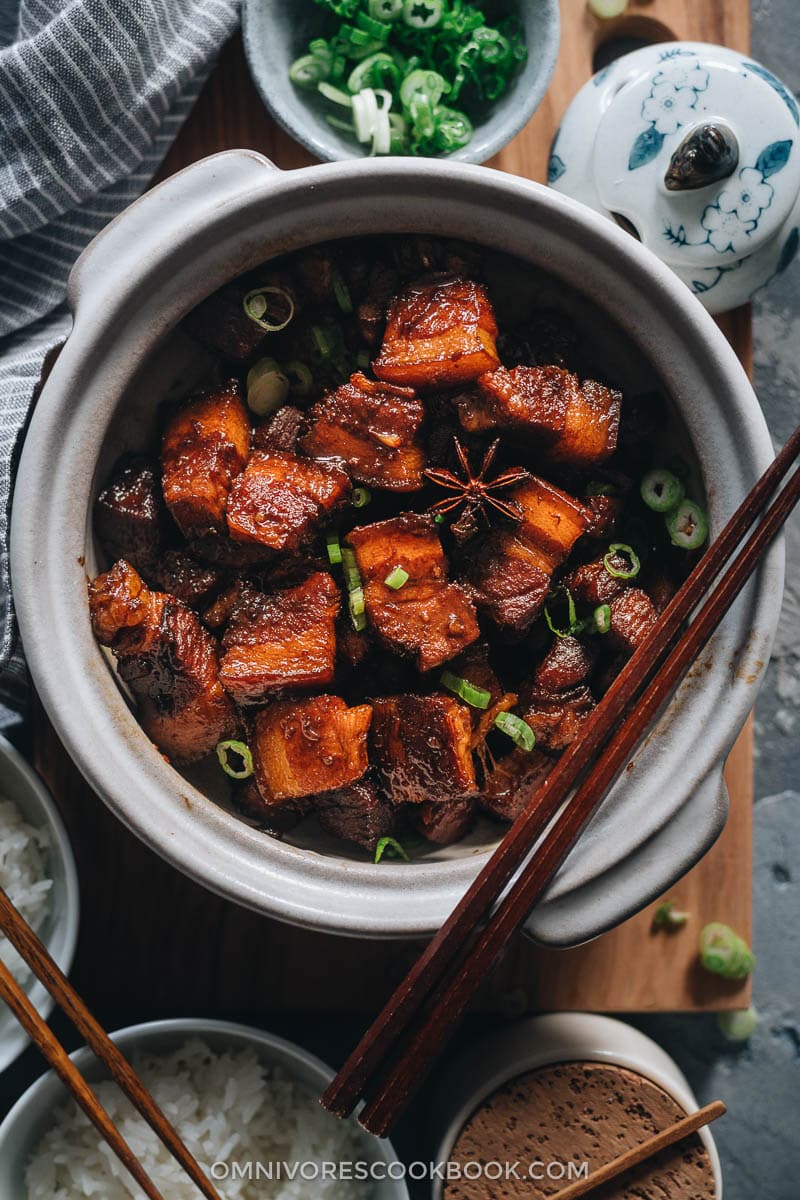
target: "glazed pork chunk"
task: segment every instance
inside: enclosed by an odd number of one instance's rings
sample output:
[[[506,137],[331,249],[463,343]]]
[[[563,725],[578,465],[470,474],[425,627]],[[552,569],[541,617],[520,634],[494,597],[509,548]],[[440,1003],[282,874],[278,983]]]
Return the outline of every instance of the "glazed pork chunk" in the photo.
[[[478,799],[479,806],[491,815],[501,820],[513,822],[521,813],[554,764],[554,760],[537,748],[532,751],[516,748],[509,754],[494,762],[487,775]]]
[[[310,429],[299,442],[305,453],[317,460],[327,460],[342,465],[356,482],[379,488],[401,492],[418,490],[423,484],[422,471],[425,465],[425,453],[419,436],[425,409],[412,390],[370,380],[362,374],[354,374],[349,381],[332,392],[310,410],[309,419]]]
[[[496,429],[511,431],[523,436],[549,454],[552,459],[567,466],[583,469],[605,462],[616,449],[621,411],[622,395],[618,392],[588,379],[582,383],[574,373],[555,366],[536,367],[518,366],[509,370],[502,366],[479,377],[476,390],[459,396],[456,405],[460,421],[467,431],[475,433]]]
[[[472,729],[468,708],[452,697],[438,693],[431,695],[404,694],[373,700],[372,757],[383,789],[394,805],[432,803],[441,804],[473,795],[477,789],[471,749]]]
[[[220,675],[223,685],[238,704],[250,704],[266,699],[271,693],[290,688],[326,687],[333,682],[336,656],[335,622],[340,606],[340,593],[331,576],[323,572],[315,572],[298,585],[267,595],[248,585],[240,587],[223,640],[224,653],[220,665]]]
[[[486,290],[474,281],[452,276],[434,277],[410,285],[392,300],[380,353],[373,365],[375,376],[388,383],[421,389],[460,387],[500,365],[495,342],[498,331],[493,311]]]
[[[250,744],[253,755],[255,781],[266,804],[291,803],[303,798],[337,791],[361,779],[368,767],[367,738],[373,711],[369,704],[349,708],[339,696],[324,694],[302,699],[277,701],[258,711],[252,719]]]
[[[469,833],[475,822],[477,810],[477,803],[474,795],[441,802],[424,801],[414,808],[413,817],[418,831],[426,840],[439,845],[448,845],[461,840]]]
[[[289,453],[254,451],[245,468],[233,484],[227,506],[227,525],[230,536],[235,542],[272,551],[299,549],[320,522],[346,500],[350,493],[349,477],[339,468],[305,459]]]
[[[590,513],[581,502],[543,479],[532,476],[504,494],[503,498],[516,504],[520,512],[520,521],[514,529],[502,529],[491,535],[470,566],[469,577],[477,592],[479,603],[496,623],[516,633],[523,633],[539,614],[548,593],[553,572],[568,556],[578,538],[584,534],[590,523]]]
[[[433,518],[420,514],[404,514],[398,517],[353,529],[346,537],[354,552],[363,585],[367,615],[373,628],[386,645],[397,653],[414,657],[420,672],[429,671],[454,657],[479,637],[479,630],[474,605],[462,586],[448,581],[446,560]],[[398,566],[408,573],[408,580],[396,590],[388,586],[386,580]]]
[[[329,833],[360,846],[372,853],[380,839],[390,835],[395,831],[397,814],[391,803],[380,794],[373,780],[367,775],[360,780],[337,791],[327,793],[315,799],[314,807],[319,823]]]
[[[523,698],[522,715],[533,730],[540,748],[555,752],[565,749],[580,731],[581,727],[595,705],[595,699],[586,682],[595,662],[595,651],[575,637],[555,637],[549,650],[534,672],[531,684]]]
[[[568,573],[563,580],[565,586],[577,601],[594,605],[608,603],[625,590],[630,582],[621,575],[614,575],[606,567],[603,555],[595,559],[578,566]],[[623,574],[631,569],[629,560],[618,551],[609,556],[609,565],[617,571]]]
[[[175,412],[167,423],[162,440],[162,484],[164,500],[182,533],[188,538],[225,533],[225,509],[232,481],[244,469],[250,450],[251,428],[246,408],[239,394],[238,384],[232,380],[224,386],[192,397]]]
[[[647,593],[639,588],[629,587],[611,602],[611,620],[608,636],[610,644],[627,658],[633,653],[657,620],[656,608]]]
[[[138,702],[140,723],[147,734],[168,757],[178,763],[191,763],[212,752],[218,741],[232,734],[238,726],[234,707],[219,679],[217,644],[189,607],[167,594],[151,591],[130,564],[120,560],[106,573],[97,577],[89,586],[90,614],[95,635],[117,658],[120,676],[130,687]]]

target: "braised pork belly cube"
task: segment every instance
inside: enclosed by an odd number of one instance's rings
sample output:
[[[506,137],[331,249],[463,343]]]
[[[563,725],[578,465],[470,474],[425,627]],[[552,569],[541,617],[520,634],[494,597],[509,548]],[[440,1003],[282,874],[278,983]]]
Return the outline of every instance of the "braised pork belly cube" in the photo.
[[[573,637],[555,637],[547,654],[535,669],[533,679],[535,686],[540,689],[551,692],[567,690],[585,681],[591,672],[596,659],[596,652],[594,648]]]
[[[543,479],[532,476],[503,494],[505,499],[517,505],[521,515],[519,523],[512,529],[501,529],[490,535],[468,568],[468,578],[476,590],[479,605],[494,622],[517,634],[525,632],[539,614],[549,591],[552,573],[569,554],[578,538],[585,532],[588,522],[588,512],[579,501]]]
[[[305,415],[300,409],[290,405],[284,405],[253,431],[252,446],[253,450],[295,452],[300,435],[305,426]]]
[[[496,347],[497,325],[487,293],[481,285],[460,277],[434,277],[408,286],[394,298],[390,306],[380,354],[373,364],[374,374],[388,383],[422,389],[460,386],[497,367],[499,363]]]
[[[235,710],[220,681],[216,641],[191,609],[167,594],[150,591],[133,567],[122,561],[89,584],[90,613],[95,634],[102,643],[110,646],[117,660],[120,677],[128,684],[137,700],[140,723],[145,732],[168,757],[178,763],[194,762],[211,752],[220,740],[232,734],[238,726]]]
[[[473,686],[489,693],[488,709],[481,709],[470,706],[469,711],[473,727],[478,727],[486,711],[499,701],[504,694],[504,690],[496,673],[490,662],[488,647],[484,642],[474,644],[448,664],[448,670],[455,676],[468,682]]]
[[[628,656],[634,652],[656,622],[657,612],[649,596],[641,588],[629,587],[611,602],[611,617],[610,628],[607,636],[611,647]]]
[[[622,501],[619,496],[601,495],[593,495],[583,498],[583,502],[590,514],[590,523],[586,532],[588,537],[597,538],[611,538],[615,530],[617,522],[622,512]]]
[[[393,834],[396,827],[397,813],[391,803],[379,793],[375,783],[366,775],[363,779],[336,791],[320,796],[315,803],[315,810],[320,826],[332,835],[360,846],[372,854],[380,839]]]
[[[523,707],[522,716],[534,732],[538,747],[554,752],[564,750],[579,733],[585,721],[595,706],[595,700],[587,685],[580,684],[574,687],[559,691],[551,691],[536,687],[532,689]]]
[[[224,653],[220,663],[220,676],[223,684],[237,704],[244,705],[261,701],[271,693],[288,688],[325,687],[333,681],[336,655],[335,622],[340,606],[340,591],[329,574],[317,572],[298,585],[267,595],[250,586],[242,586],[235,601],[223,640]]]
[[[253,755],[255,780],[262,797],[267,803],[293,802],[298,799],[337,790],[355,782],[363,776],[368,766],[367,739],[372,713],[371,705],[361,705],[349,708],[341,697],[325,694],[306,698],[275,702],[257,712],[252,719],[250,744]]]
[[[225,532],[225,509],[233,479],[244,469],[250,449],[250,422],[235,381],[230,381],[225,386],[193,396],[173,414],[166,424],[161,449],[163,499],[178,526],[186,537]]]
[[[285,803],[268,803],[263,799],[252,777],[236,787],[234,793],[234,803],[245,815],[257,821],[259,825],[275,836],[279,837],[295,828],[305,817],[312,807],[308,799],[299,799],[293,804]]]
[[[486,777],[478,798],[478,805],[495,818],[510,822],[516,820],[553,766],[553,759],[536,748],[531,751],[517,748],[501,759],[495,760]]]
[[[372,757],[383,791],[395,805],[418,804],[429,801],[438,803],[473,794],[477,788],[471,750],[472,727],[467,707],[445,694],[426,695],[403,694],[374,700],[371,739]]]
[[[206,604],[224,584],[226,577],[223,571],[198,561],[185,551],[180,549],[167,549],[162,552],[158,562],[152,573],[154,581],[160,589],[191,606]]]
[[[446,560],[433,518],[420,514],[405,514],[398,517],[354,529],[347,536],[347,541],[354,551],[364,590],[367,615],[374,630],[387,646],[398,653],[413,656],[421,672],[429,671],[452,658],[479,637],[479,629],[474,605],[462,586],[448,581]],[[398,566],[408,574],[408,580],[396,590],[388,586],[386,580]]]
[[[366,295],[361,298],[356,308],[357,325],[362,338],[366,345],[370,347],[376,346],[382,337],[386,322],[387,309],[390,299],[398,288],[399,276],[396,269],[383,262],[377,262],[371,267],[367,283]]]
[[[430,842],[440,845],[448,845],[459,841],[469,833],[475,822],[477,807],[475,797],[469,796],[441,802],[425,801],[414,807],[412,819],[419,833]]]
[[[677,592],[678,586],[675,581],[666,575],[658,575],[648,583],[647,591],[657,615],[661,615]]]
[[[303,451],[314,459],[342,464],[354,480],[373,487],[402,492],[418,490],[423,484],[422,471],[425,465],[425,453],[420,440],[420,430],[424,417],[424,408],[412,390],[374,381],[358,373],[313,407],[308,415],[310,429],[299,441]]]
[[[350,492],[350,482],[346,474],[338,468],[314,462],[283,452],[254,451],[242,472],[234,482],[227,505],[227,523],[230,536],[235,542],[262,547],[273,551],[298,549],[320,522],[344,502]]]
[[[112,562],[123,559],[146,575],[157,563],[161,549],[165,515],[156,464],[143,456],[118,462],[109,481],[97,497],[94,508],[95,527],[103,549]]]
[[[478,379],[479,395],[470,403],[464,400],[456,404],[464,428],[476,430],[492,428],[510,430],[526,437],[557,461],[567,466],[583,469],[606,461],[616,449],[621,411],[622,398],[620,393],[588,379],[582,383],[574,373],[555,366],[538,367],[518,366],[510,370],[500,367]]]
[[[235,362],[243,362],[254,354],[269,335],[244,312],[244,299],[255,285],[268,286],[279,286],[288,291],[289,280],[273,269],[266,278],[262,270],[258,278],[230,283],[214,293],[192,310],[184,320],[183,324],[188,333],[200,342]]]
[[[564,586],[568,589],[575,600],[581,603],[596,605],[609,603],[629,586],[629,580],[613,574],[606,567],[604,555],[572,569],[563,579]],[[609,556],[609,564],[615,571],[626,572],[630,571],[630,561],[623,555],[616,552]]]
[[[500,530],[488,539],[473,559],[468,570],[468,578],[474,589],[479,607],[491,620],[515,634],[524,633],[538,616],[549,593],[552,569],[549,559],[508,530]]]

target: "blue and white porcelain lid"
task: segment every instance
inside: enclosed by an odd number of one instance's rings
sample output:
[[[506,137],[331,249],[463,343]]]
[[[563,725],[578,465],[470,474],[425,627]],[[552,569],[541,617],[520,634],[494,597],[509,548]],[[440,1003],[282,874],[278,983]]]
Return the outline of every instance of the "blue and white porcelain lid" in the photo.
[[[631,228],[644,244],[675,269],[714,312],[743,302],[787,264],[797,247],[800,222],[800,112],[796,101],[780,81],[759,64],[731,50],[701,43],[671,43],[647,47],[620,59],[594,77],[575,97],[554,143],[550,163],[550,184]],[[713,169],[694,170],[688,183],[685,171],[688,155],[711,144],[717,156]]]

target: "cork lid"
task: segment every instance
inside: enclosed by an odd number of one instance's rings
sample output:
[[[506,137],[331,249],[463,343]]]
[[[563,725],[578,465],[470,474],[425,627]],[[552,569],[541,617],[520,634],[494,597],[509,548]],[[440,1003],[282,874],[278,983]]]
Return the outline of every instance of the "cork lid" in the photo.
[[[453,1147],[449,1161],[461,1168],[461,1177],[447,1180],[442,1193],[447,1200],[542,1200],[685,1116],[685,1111],[666,1091],[640,1074],[618,1066],[591,1062],[575,1062],[543,1067],[512,1079],[487,1098],[465,1123]],[[598,1200],[712,1200],[716,1196],[713,1166],[702,1139],[695,1134],[591,1194]],[[518,1164],[516,1176],[500,1178],[495,1164]],[[485,1170],[479,1171],[474,1164],[482,1164]]]

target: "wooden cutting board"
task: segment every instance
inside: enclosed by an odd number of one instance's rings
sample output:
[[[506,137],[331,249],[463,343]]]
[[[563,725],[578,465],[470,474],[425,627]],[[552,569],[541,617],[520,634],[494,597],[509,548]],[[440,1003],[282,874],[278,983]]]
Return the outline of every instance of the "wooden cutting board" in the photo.
[[[191,1012],[229,1016],[267,1012],[374,1013],[419,952],[419,943],[356,942],[296,930],[248,913],[204,891],[161,862],[114,819],[79,776],[40,709],[35,718],[35,761],[57,798],[75,843],[82,884],[82,927],[74,979],[90,1006],[105,1014],[135,1014],[140,1018]],[[751,879],[752,729],[748,724],[729,759],[727,777],[732,809],[725,832],[704,860],[671,891],[693,918],[685,929],[672,935],[650,933],[651,909],[589,945],[569,951],[542,950],[521,937],[484,990],[483,1007],[627,1011],[712,1010],[748,1004],[749,984],[729,984],[700,970],[696,960],[697,937],[704,922],[722,919],[750,938]],[[587,12],[584,0],[562,0],[562,49],[549,93],[531,123],[491,164],[501,170],[543,180],[551,137],[571,97],[591,74],[596,52],[613,56],[612,40],[634,49],[630,39],[653,41],[677,38],[726,43],[746,52],[749,44],[749,0],[659,0],[637,3],[618,21],[600,23]],[[238,37],[224,49],[217,69],[162,168],[160,179],[215,151],[241,146],[259,150],[285,169],[306,165],[311,158],[270,121],[250,81]],[[751,364],[750,310],[743,309],[723,319],[722,326],[748,369]]]

